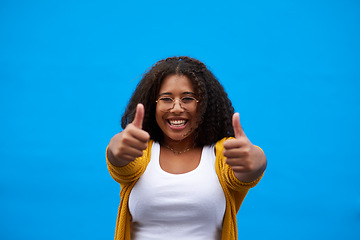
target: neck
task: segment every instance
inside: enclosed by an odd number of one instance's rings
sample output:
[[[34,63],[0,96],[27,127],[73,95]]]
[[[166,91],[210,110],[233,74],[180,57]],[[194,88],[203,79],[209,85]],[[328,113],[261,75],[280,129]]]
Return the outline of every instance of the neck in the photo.
[[[189,151],[194,148],[194,146],[181,151],[176,150],[169,146],[165,144],[163,145],[174,153],[174,154],[178,154],[178,155]]]
[[[171,139],[164,139],[161,144],[162,145],[176,154],[181,154],[189,151],[195,148],[196,145],[194,141],[195,140],[185,139],[179,141],[175,141]]]

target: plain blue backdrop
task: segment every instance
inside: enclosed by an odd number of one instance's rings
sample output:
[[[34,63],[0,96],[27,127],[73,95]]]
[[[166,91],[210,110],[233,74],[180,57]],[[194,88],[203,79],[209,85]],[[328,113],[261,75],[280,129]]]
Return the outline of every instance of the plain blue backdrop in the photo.
[[[360,2],[355,0],[251,1],[129,1],[99,0],[68,1],[16,1],[2,0],[0,6],[0,240],[113,239],[119,199],[119,186],[108,174],[105,159],[105,149],[112,136],[121,130],[120,119],[131,94],[143,73],[158,60],[175,55],[187,55],[200,59],[210,68],[224,86],[241,118],[243,128],[250,140],[264,149],[268,159],[268,170],[258,186],[250,191],[238,214],[239,239],[360,239],[360,140],[359,116],[360,64]]]

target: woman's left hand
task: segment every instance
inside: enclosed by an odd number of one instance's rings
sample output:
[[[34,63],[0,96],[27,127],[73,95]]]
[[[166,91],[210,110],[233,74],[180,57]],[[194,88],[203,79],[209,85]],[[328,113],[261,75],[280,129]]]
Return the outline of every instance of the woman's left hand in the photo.
[[[259,148],[252,144],[245,134],[241,126],[239,113],[235,113],[233,116],[232,121],[235,137],[235,139],[229,139],[224,142],[224,150],[223,154],[226,158],[226,164],[230,165],[236,177],[241,181],[246,182],[250,182],[255,180],[260,177],[266,168],[267,162],[264,152]]]

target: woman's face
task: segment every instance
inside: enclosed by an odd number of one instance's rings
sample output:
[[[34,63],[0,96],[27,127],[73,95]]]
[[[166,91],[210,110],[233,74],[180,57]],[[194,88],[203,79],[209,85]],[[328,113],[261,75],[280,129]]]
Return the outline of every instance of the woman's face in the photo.
[[[157,123],[164,135],[164,141],[168,143],[172,141],[181,141],[186,139],[188,141],[194,141],[194,132],[198,125],[198,116],[197,112],[198,104],[195,100],[191,100],[191,98],[197,98],[194,88],[189,78],[183,75],[168,75],[163,81],[160,88],[158,96],[159,100],[156,106],[156,119]],[[172,103],[170,98],[175,99],[175,104]],[[184,104],[179,100],[183,99]]]

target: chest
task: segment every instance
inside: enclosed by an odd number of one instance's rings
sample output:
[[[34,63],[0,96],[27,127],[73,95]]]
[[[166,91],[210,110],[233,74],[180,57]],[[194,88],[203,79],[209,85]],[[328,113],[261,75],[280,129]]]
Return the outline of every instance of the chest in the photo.
[[[199,166],[202,154],[202,148],[197,148],[190,152],[188,152],[181,154],[175,154],[171,151],[164,147],[160,152],[159,157],[159,164],[162,170],[168,173],[175,174],[182,174],[190,172],[194,170]]]
[[[215,169],[215,158],[213,149],[207,149],[203,150],[197,166],[191,171],[181,174],[173,174],[163,170],[160,164],[158,151],[155,146],[152,150],[152,154],[150,162],[146,170],[135,185],[130,194],[129,204],[129,208],[134,225],[138,226],[137,231],[138,234],[150,234],[158,229],[168,228],[170,232],[175,231],[179,231],[188,236],[191,236],[194,229],[203,229],[206,234],[216,235],[221,228],[225,209],[226,202],[223,190],[219,182]],[[209,233],[209,229],[213,229],[214,232]],[[211,235],[203,235],[208,237]]]

